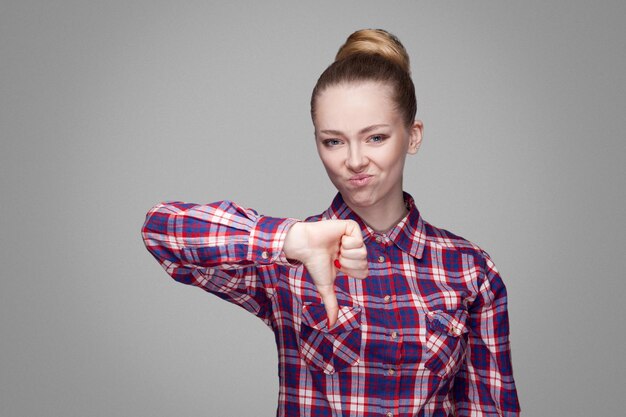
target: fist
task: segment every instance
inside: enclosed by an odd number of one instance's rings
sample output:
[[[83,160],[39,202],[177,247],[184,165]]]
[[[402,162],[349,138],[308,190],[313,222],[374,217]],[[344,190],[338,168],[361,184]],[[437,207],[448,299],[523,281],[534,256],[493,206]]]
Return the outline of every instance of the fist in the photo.
[[[336,322],[339,310],[334,288],[334,283],[338,270],[351,277],[361,279],[366,278],[368,274],[367,252],[360,229],[357,223],[351,220],[325,220],[317,222],[303,222],[294,224],[287,233],[283,249],[287,257],[302,262],[307,269],[324,303],[328,318],[329,328]]]

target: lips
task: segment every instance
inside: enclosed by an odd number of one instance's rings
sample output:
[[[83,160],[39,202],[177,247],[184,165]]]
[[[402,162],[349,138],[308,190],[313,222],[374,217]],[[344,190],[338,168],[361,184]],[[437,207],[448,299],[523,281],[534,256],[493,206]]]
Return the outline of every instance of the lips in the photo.
[[[373,177],[372,175],[362,174],[361,174],[350,177],[348,181],[351,185],[356,186],[361,186],[365,185],[369,183]]]

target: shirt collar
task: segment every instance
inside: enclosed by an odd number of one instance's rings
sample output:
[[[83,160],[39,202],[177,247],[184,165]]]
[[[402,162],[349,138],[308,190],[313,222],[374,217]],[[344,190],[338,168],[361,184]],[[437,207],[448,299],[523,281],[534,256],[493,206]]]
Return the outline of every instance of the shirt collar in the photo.
[[[403,251],[418,259],[422,257],[423,252],[426,240],[425,233],[425,225],[411,195],[404,192],[404,199],[409,212],[400,222],[384,235]],[[360,226],[366,243],[370,239],[374,239],[382,234],[376,232],[361,219],[344,201],[340,193],[337,193],[331,205],[326,211],[322,217],[329,219],[355,220]]]

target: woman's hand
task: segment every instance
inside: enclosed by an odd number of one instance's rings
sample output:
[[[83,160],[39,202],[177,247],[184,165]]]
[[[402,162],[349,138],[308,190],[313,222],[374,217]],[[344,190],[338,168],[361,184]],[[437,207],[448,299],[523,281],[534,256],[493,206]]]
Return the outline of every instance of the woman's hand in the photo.
[[[313,280],[325,306],[328,317],[328,323],[329,327],[335,323],[338,317],[338,304],[334,289],[334,283],[337,272],[340,271],[351,277],[362,279],[367,277],[368,273],[367,253],[359,225],[351,220],[326,220],[317,222],[302,222],[294,224],[289,230],[286,237],[283,250],[288,258],[297,260],[303,263]],[[336,260],[340,261],[338,265],[334,264]]]

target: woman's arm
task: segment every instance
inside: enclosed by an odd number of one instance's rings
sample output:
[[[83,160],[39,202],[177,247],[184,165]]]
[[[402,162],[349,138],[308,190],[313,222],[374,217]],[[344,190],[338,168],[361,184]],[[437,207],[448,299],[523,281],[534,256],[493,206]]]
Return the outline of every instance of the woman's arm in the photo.
[[[494,264],[487,254],[483,252],[485,269],[484,280],[481,284],[477,296],[469,309],[469,328],[466,360],[455,378],[453,388],[457,416],[489,415],[498,416],[519,416],[520,410],[513,374],[509,338],[509,326],[507,306],[507,293],[503,282]]]
[[[290,264],[282,250],[287,231],[298,220],[292,219],[281,219],[258,215],[254,210],[243,208],[228,200],[204,205],[179,202],[169,202],[157,204],[147,214],[141,233],[146,247],[170,276],[179,282],[199,287],[236,304],[264,319],[268,319],[270,304],[266,289],[273,284],[259,279],[257,266],[276,264]]]
[[[359,226],[354,221],[332,220],[304,223],[294,219],[276,218],[258,215],[255,210],[243,208],[227,200],[205,205],[177,202],[169,202],[156,205],[148,213],[142,229],[142,237],[147,248],[171,277],[182,283],[199,287],[237,304],[265,319],[269,311],[269,302],[266,289],[274,284],[259,279],[257,267],[274,264],[294,265],[289,259],[301,262],[307,268],[324,302],[329,318],[329,326],[333,325],[337,318],[338,307],[334,289],[334,281],[338,270],[357,278],[367,277],[367,254]],[[341,263],[339,268],[334,264],[335,259]]]

